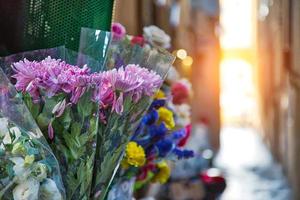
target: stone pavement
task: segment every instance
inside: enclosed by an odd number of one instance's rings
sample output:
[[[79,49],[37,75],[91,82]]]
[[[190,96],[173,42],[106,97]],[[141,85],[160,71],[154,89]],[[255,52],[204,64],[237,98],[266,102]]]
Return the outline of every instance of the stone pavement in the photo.
[[[221,137],[221,149],[215,161],[216,166],[224,170],[227,182],[227,188],[221,198],[221,200],[291,200],[292,197],[290,188],[280,166],[273,160],[269,151],[263,142],[259,134],[254,130],[250,128],[228,127],[222,128]]]

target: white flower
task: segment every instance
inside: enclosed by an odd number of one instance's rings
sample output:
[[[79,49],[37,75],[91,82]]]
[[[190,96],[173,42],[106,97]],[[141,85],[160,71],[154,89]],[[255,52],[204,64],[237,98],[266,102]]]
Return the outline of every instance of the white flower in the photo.
[[[155,45],[159,46],[163,48],[168,48],[171,46],[170,41],[171,43],[171,39],[169,35],[168,35],[161,29],[156,26],[152,25],[153,26],[144,27],[143,29],[144,37],[146,40],[146,41],[150,43],[150,44],[155,46]]]
[[[14,134],[15,138],[14,142],[16,142],[21,135],[21,132],[19,128],[17,127],[12,127],[11,129],[10,127],[10,132]]]
[[[8,119],[6,118],[0,118],[0,137],[1,137],[5,136],[8,132],[8,127],[7,129],[8,123]]]
[[[13,157],[9,159],[14,163],[14,164],[13,168],[16,179],[17,177],[17,182],[20,183],[27,179],[30,174],[30,170],[25,167],[24,164],[25,161],[24,160],[22,157]]]
[[[12,142],[12,140],[10,135],[7,131],[7,133],[4,137],[2,142],[4,143],[2,144],[11,144]]]
[[[41,185],[40,190],[40,199],[43,200],[61,200],[63,199],[61,194],[57,187],[56,183],[51,179],[47,178]]]
[[[167,74],[166,80],[172,82],[174,82],[178,80],[180,76],[178,72],[174,66],[171,66]]]
[[[38,180],[37,182],[37,180],[33,178],[30,178],[19,184],[14,188],[13,193],[14,200],[38,200],[39,188],[40,185]]]

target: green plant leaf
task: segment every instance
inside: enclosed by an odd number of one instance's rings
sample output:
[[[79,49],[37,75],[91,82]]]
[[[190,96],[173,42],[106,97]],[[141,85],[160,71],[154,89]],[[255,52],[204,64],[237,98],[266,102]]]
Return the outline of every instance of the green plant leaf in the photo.
[[[74,137],[79,136],[81,131],[82,125],[81,124],[77,122],[73,122],[71,126],[71,135]]]
[[[88,92],[82,96],[79,101],[77,105],[78,113],[79,111],[80,116],[84,116],[82,117],[84,118],[91,115],[93,108],[93,102],[91,101],[91,97],[90,92]]]
[[[51,117],[49,117],[43,113],[40,113],[36,119],[38,125],[40,129],[44,130],[47,129],[48,125],[50,122],[51,121]]]

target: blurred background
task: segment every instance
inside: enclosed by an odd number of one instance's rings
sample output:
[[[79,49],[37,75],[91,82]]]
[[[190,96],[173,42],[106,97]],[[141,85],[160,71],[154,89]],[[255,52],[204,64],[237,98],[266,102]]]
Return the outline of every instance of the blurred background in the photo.
[[[207,133],[206,141],[214,152],[213,165],[223,171],[227,184],[225,191],[220,198],[228,200],[285,199],[300,199],[300,158],[298,154],[300,150],[300,138],[298,134],[300,127],[300,90],[300,60],[297,54],[300,50],[300,0],[157,0],[121,0],[116,2],[113,20],[124,24],[130,34],[141,35],[143,26],[155,24],[168,33],[172,39],[172,53],[177,56],[175,66],[181,75],[192,81],[193,95],[191,99],[194,134],[201,133],[200,129]]]

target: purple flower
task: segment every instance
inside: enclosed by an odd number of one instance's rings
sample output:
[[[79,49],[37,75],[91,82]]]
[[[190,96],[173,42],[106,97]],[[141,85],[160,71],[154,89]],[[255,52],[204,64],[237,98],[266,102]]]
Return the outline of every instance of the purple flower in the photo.
[[[123,110],[123,100],[128,96],[132,96],[135,90],[136,90],[142,85],[143,81],[143,79],[142,79],[135,74],[131,74],[126,71],[127,70],[122,67],[118,69],[114,69],[106,72],[103,72],[102,77],[102,87],[106,89],[110,88],[112,91],[113,97],[113,101],[112,103],[113,107],[112,107],[114,112],[115,111],[119,114],[124,111]],[[105,86],[107,87],[109,88],[105,88]]]
[[[124,38],[126,34],[126,30],[125,28],[122,24],[118,23],[114,22],[116,23],[112,23],[111,31],[112,31],[113,40],[120,40]]]
[[[151,70],[149,70],[145,68],[139,67],[141,66],[130,64],[132,65],[127,65],[126,68],[127,73],[132,74],[134,74],[144,80],[140,88],[139,87],[140,91],[136,91],[137,93],[142,91],[143,95],[152,96],[154,95],[156,91],[160,88],[163,82],[162,78],[155,72]]]
[[[93,85],[94,89],[92,99],[94,102],[98,102],[100,107],[101,108],[105,108],[112,105],[113,104],[114,96],[115,96],[112,88],[110,83],[105,79],[103,79],[103,77],[102,73],[95,73],[91,75],[91,84]]]
[[[123,93],[120,93],[120,94],[117,100],[114,99],[112,109],[114,111],[116,111],[116,113],[120,114],[122,113],[124,109],[123,102],[124,98],[123,100]]]
[[[68,64],[65,62],[58,59],[52,59],[50,56],[39,62],[25,60],[13,64],[13,70],[17,73],[13,76],[16,80],[16,86],[17,90],[23,92],[28,92],[33,99],[34,103],[40,100],[41,94],[45,94],[49,98],[61,93],[69,94],[70,102],[76,104],[84,93],[89,89],[92,89],[93,95],[91,100],[98,103],[100,109],[105,109],[109,107],[120,115],[124,109],[124,100],[127,98],[131,98],[135,104],[144,96],[153,96],[163,82],[161,78],[157,73],[133,64],[100,73],[90,73],[90,69],[86,65],[82,68]],[[55,109],[55,115],[60,116],[62,115],[66,102],[62,105],[58,105]]]
[[[41,78],[39,73],[34,69],[39,68],[39,66],[37,62],[31,62],[26,59],[23,59],[25,60],[14,64],[12,67],[16,74],[12,76],[12,77],[16,79],[17,81],[15,86],[18,91],[27,92],[29,93],[35,102],[38,101],[40,95],[39,90],[39,83],[41,82]]]
[[[12,67],[16,74],[12,76],[17,80],[15,87],[16,86],[17,91],[28,92],[35,102],[39,101],[41,91],[47,95],[45,96],[51,97],[59,93],[63,92],[67,94],[71,94],[71,101],[75,104],[78,100],[86,90],[89,85],[90,77],[90,69],[86,66],[80,68],[76,66],[70,65],[58,59],[53,59],[50,57],[48,57],[43,60],[39,62],[35,61],[29,61],[25,59],[16,63],[14,63]]]
[[[50,140],[53,140],[54,138],[54,130],[52,126],[52,120],[48,125],[48,136]]]
[[[125,68],[114,69],[101,73],[101,78],[91,78],[97,80],[98,80],[97,86],[98,88],[95,95],[94,94],[94,99],[102,99],[98,96],[104,95],[110,98],[104,98],[107,99],[112,100],[112,110],[120,114],[123,110],[124,99],[128,97],[132,98],[133,102],[137,102],[144,96],[152,96],[158,90],[161,85],[162,81],[161,77],[154,72],[136,65],[131,64],[126,66]]]
[[[75,104],[77,103],[80,98],[85,92],[89,87],[90,86],[91,78],[89,75],[81,75],[81,74],[74,77],[74,80],[72,84],[73,86],[71,94],[71,98],[70,101]]]

